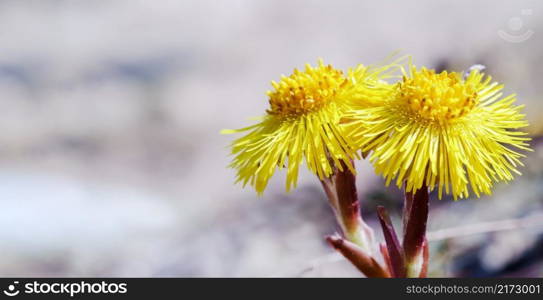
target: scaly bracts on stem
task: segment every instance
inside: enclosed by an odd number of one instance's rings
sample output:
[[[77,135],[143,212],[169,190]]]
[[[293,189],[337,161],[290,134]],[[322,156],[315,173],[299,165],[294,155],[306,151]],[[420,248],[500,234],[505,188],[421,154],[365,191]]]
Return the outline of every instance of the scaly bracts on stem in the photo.
[[[389,268],[393,276],[397,278],[401,278],[406,276],[405,258],[403,249],[398,239],[388,213],[383,206],[378,206],[377,210],[380,222],[383,232],[386,243],[386,255],[387,256],[383,255],[385,260],[389,266]]]
[[[337,235],[329,236],[326,238],[329,243],[347,259],[359,270],[368,277],[375,278],[386,278],[391,277],[387,269],[385,268],[378,262],[372,257],[368,255],[359,247],[355,244],[344,239],[340,236],[336,234]]]

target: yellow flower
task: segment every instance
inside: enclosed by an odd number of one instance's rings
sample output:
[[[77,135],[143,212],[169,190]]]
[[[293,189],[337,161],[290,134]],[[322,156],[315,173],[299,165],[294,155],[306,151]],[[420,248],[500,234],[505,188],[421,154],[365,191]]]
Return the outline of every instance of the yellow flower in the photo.
[[[403,78],[380,103],[369,107],[364,103],[353,110],[348,116],[355,120],[346,125],[346,131],[363,152],[373,151],[370,158],[377,172],[385,177],[387,185],[394,179],[400,188],[405,181],[407,192],[413,192],[425,185],[433,189],[437,186],[440,199],[444,190],[455,198],[469,197],[468,186],[479,197],[481,193],[490,194],[494,183],[500,181],[510,181],[513,177],[513,173],[520,174],[515,168],[522,164],[518,158],[525,156],[515,150],[529,150],[525,133],[517,130],[528,125],[520,111],[522,106],[513,105],[516,99],[514,94],[502,97],[503,85],[491,81],[491,77],[477,71],[470,72],[465,78],[459,73],[446,71],[439,73],[423,68],[419,70],[411,65],[408,75],[404,73]]]
[[[349,102],[355,99],[378,97],[377,93],[372,93],[372,89],[379,90],[378,86],[387,84],[379,79],[387,76],[388,67],[371,68],[360,65],[346,74],[319,60],[318,67],[313,67],[307,64],[304,71],[295,70],[289,77],[282,76],[279,83],[272,81],[273,90],[267,92],[270,106],[258,124],[237,130],[223,130],[222,133],[229,133],[250,131],[246,135],[234,141],[232,145],[232,154],[235,156],[230,166],[237,170],[237,182],[242,182],[244,186],[248,183],[255,187],[256,191],[261,194],[277,168],[287,168],[286,185],[287,191],[296,186],[299,168],[304,158],[309,169],[321,179],[328,177],[333,173],[335,168],[341,170],[345,167],[355,172],[351,160],[356,156],[356,149],[349,140],[345,138],[340,126],[343,115],[349,107]]]

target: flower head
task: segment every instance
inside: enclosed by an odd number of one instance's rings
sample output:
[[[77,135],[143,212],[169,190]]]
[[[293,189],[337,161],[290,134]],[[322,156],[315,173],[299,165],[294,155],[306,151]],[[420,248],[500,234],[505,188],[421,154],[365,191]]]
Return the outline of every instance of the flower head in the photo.
[[[410,66],[409,74],[405,74],[381,103],[368,107],[365,102],[348,115],[354,120],[346,126],[350,136],[363,152],[372,151],[370,159],[374,165],[377,173],[384,176],[388,184],[395,179],[398,186],[406,183],[406,191],[411,192],[421,188],[424,184],[432,189],[437,186],[440,199],[444,189],[447,194],[452,194],[455,199],[469,196],[468,185],[478,197],[481,193],[490,194],[494,183],[498,181],[510,181],[513,177],[513,173],[520,174],[516,169],[522,156],[517,150],[529,150],[525,133],[517,130],[528,125],[520,111],[522,106],[515,106],[515,94],[502,97],[503,85],[493,82],[490,77],[476,70],[471,72],[465,77],[460,73],[444,71],[440,73],[424,68],[420,69]]]
[[[374,87],[386,84],[379,79],[386,74],[387,68],[372,68],[359,66],[345,74],[320,60],[316,68],[307,64],[304,71],[296,70],[288,77],[282,76],[279,82],[272,81],[273,90],[268,91],[269,108],[258,124],[237,130],[224,130],[223,133],[243,132],[248,131],[246,135],[234,141],[232,145],[232,154],[235,156],[230,166],[237,170],[237,181],[254,186],[258,193],[262,193],[277,167],[287,168],[286,189],[296,186],[299,168],[304,158],[309,169],[322,179],[331,175],[335,168],[341,170],[345,167],[355,172],[351,161],[356,155],[356,149],[349,140],[345,138],[340,123],[352,100],[356,99],[377,97],[376,93],[370,92]]]

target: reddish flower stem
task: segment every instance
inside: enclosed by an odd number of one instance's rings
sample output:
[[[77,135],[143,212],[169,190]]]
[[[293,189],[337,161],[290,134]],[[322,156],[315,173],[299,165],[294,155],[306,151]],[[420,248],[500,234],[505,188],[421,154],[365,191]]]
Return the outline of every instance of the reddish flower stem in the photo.
[[[407,193],[405,199],[403,221],[405,225],[404,230],[403,248],[404,250],[408,277],[419,277],[423,271],[423,268],[426,263],[427,266],[427,256],[424,255],[424,246],[426,239],[426,231],[428,215],[429,196],[428,189],[424,184],[422,187],[413,194]]]
[[[342,163],[342,170],[336,170],[334,174],[329,178],[321,180],[323,188],[334,211],[338,222],[345,236],[349,241],[353,242],[362,248],[366,252],[371,255],[373,243],[373,231],[363,220],[361,216],[360,205],[358,198],[356,186],[356,179],[355,175],[346,165]]]

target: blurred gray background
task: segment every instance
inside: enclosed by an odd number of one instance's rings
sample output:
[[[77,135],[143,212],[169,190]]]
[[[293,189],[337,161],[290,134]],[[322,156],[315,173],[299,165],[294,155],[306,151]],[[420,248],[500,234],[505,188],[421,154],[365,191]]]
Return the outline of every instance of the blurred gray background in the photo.
[[[316,178],[303,171],[298,189],[288,194],[283,191],[284,173],[277,173],[263,197],[257,197],[252,189],[234,185],[235,172],[226,168],[230,159],[228,145],[234,137],[219,135],[220,129],[246,127],[267,108],[266,90],[270,89],[270,81],[320,57],[342,69],[361,63],[377,63],[395,50],[414,56],[416,65],[461,71],[476,63],[484,64],[495,79],[505,83],[508,92],[515,91],[531,122],[535,152],[528,155],[522,177],[507,185],[498,185],[493,196],[457,202],[431,199],[430,230],[460,227],[452,236],[433,235],[431,276],[541,276],[543,246],[542,197],[543,153],[537,137],[542,128],[543,65],[543,3],[539,1],[301,1],[45,0],[2,0],[0,6],[0,276],[356,276],[357,272],[324,243],[323,236],[338,230]],[[384,204],[394,212],[401,208],[401,192],[394,188],[385,188],[366,162],[360,162],[358,180],[364,213],[381,236],[373,218],[376,203]],[[488,225],[496,231],[469,235],[470,224],[522,218],[503,228]]]

